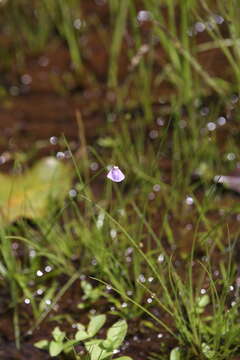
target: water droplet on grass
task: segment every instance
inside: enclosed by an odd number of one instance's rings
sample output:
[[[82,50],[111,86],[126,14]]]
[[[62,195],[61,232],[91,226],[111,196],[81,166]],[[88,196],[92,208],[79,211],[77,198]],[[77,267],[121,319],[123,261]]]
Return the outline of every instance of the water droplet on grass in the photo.
[[[197,22],[194,27],[196,32],[203,32],[206,28],[205,24],[201,22]]]
[[[80,18],[76,18],[78,19],[75,19],[73,23],[74,27],[78,30],[82,27],[82,22]]]
[[[45,267],[45,271],[47,272],[51,272],[52,271],[52,267],[48,265]]]
[[[58,142],[58,138],[56,136],[52,136],[52,138],[51,136],[49,140],[52,145],[56,145]]]
[[[222,116],[218,118],[217,121],[218,125],[221,126],[225,125],[226,123],[226,118]]]
[[[36,256],[36,251],[33,249],[29,251],[29,255],[32,259],[33,258]]]
[[[149,137],[153,140],[157,138],[158,136],[158,131],[156,130],[151,130],[149,133]]]
[[[224,18],[221,16],[217,14],[215,14],[214,13],[213,18],[216,24],[220,25],[224,22]]]
[[[155,194],[152,192],[151,191],[148,195],[148,199],[151,201],[155,199]]]
[[[140,274],[138,278],[138,281],[142,282],[140,283],[145,283],[146,281],[146,279],[144,275],[142,274]]]
[[[236,95],[232,95],[231,100],[232,104],[236,104],[239,100],[239,97]]]
[[[31,302],[29,298],[25,298],[27,299],[24,299],[24,303],[26,304],[30,304],[30,302]]]
[[[20,89],[16,86],[11,86],[9,90],[9,91],[12,96],[18,96],[20,92]]]
[[[153,187],[153,191],[158,192],[160,191],[161,187],[159,184],[155,184]]]
[[[72,154],[70,150],[68,150],[64,152],[64,155],[66,159],[70,159],[72,156]]]
[[[203,116],[207,116],[209,113],[209,108],[207,107],[202,107],[200,110],[200,115]]]
[[[186,200],[185,201],[187,205],[193,205],[194,201],[194,200],[191,196],[187,196]]]
[[[227,160],[232,161],[236,158],[236,155],[233,153],[228,153],[227,156]]]
[[[69,196],[72,198],[76,197],[77,195],[77,191],[75,189],[71,189],[69,192]]]
[[[179,127],[182,129],[186,128],[187,124],[188,123],[184,120],[180,120],[179,123]]]
[[[216,124],[213,122],[209,122],[207,125],[208,130],[210,131],[214,131],[216,128]]]
[[[32,81],[32,77],[28,74],[25,74],[21,76],[21,82],[25,85],[29,85]]]
[[[110,231],[110,235],[112,239],[115,239],[117,236],[117,231],[115,229],[111,229]]]
[[[158,262],[160,263],[164,262],[165,257],[163,256],[165,255],[161,254],[158,256]]]
[[[95,266],[97,265],[97,260],[95,259],[94,258],[91,262],[92,265]]]
[[[96,162],[92,162],[90,165],[90,169],[93,171],[97,171],[99,167],[98,163]]]
[[[39,65],[43,67],[45,67],[49,65],[49,59],[45,56],[41,56],[38,61]]]
[[[159,117],[160,118],[157,118],[156,122],[158,126],[164,126],[164,122],[165,123],[163,118]]]
[[[40,270],[39,269],[36,273],[36,274],[38,277],[42,277],[43,276],[43,272]]]
[[[57,151],[56,157],[58,160],[62,160],[66,157],[65,156],[64,152],[59,151],[58,153]]]
[[[150,12],[145,10],[142,10],[138,12],[137,16],[137,20],[140,22],[142,22],[151,21],[152,17],[151,13]]]

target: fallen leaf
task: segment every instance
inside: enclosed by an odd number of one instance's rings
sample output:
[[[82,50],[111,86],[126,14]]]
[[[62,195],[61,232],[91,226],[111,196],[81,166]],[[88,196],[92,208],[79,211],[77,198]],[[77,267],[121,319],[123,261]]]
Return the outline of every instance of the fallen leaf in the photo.
[[[33,219],[35,218],[39,218],[45,215],[49,205],[52,202],[62,202],[70,188],[73,174],[72,170],[69,166],[53,157],[48,157],[39,161],[33,168],[22,174],[18,175],[12,175],[0,174],[0,222],[3,224],[8,224],[22,217]]]

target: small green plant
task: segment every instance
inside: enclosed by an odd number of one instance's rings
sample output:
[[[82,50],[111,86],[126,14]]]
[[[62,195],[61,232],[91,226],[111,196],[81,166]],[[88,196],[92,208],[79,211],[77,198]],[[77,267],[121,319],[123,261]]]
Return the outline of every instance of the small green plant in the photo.
[[[96,360],[111,359],[114,353],[122,343],[127,333],[127,324],[125,320],[120,320],[115,323],[109,328],[105,339],[98,339],[94,338],[96,335],[106,322],[106,314],[101,314],[92,317],[87,327],[80,323],[78,325],[78,329],[75,335],[74,339],[67,339],[65,332],[61,331],[59,327],[55,327],[52,333],[53,339],[49,341],[47,340],[42,340],[36,343],[35,346],[40,349],[47,349],[51,357],[57,356],[62,353],[67,354],[73,351],[73,347],[83,341],[87,354],[79,359],[84,360]],[[119,358],[116,360],[130,360],[132,358],[125,356]]]
[[[81,282],[81,286],[84,293],[83,297],[82,298],[83,302],[79,303],[78,306],[79,309],[84,309],[90,306],[91,306],[91,304],[97,301],[103,294],[103,288],[104,287],[100,286],[93,288],[93,287],[90,282],[85,281],[87,280],[82,280]]]

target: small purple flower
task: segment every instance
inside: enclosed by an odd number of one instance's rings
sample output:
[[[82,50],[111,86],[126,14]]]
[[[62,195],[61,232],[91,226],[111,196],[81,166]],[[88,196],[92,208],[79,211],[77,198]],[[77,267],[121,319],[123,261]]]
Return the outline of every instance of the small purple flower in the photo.
[[[125,178],[125,176],[119,168],[118,166],[113,166],[107,175],[107,178],[115,182],[120,182],[124,180]]]

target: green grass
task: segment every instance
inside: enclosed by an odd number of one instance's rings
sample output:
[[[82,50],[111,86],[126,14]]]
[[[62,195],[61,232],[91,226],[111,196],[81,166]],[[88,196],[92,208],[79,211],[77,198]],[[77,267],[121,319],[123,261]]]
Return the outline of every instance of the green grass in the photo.
[[[82,147],[81,157],[72,155],[69,161],[76,174],[77,197],[65,199],[65,204],[61,209],[51,208],[44,218],[36,219],[33,227],[23,220],[1,229],[0,285],[7,288],[11,301],[8,307],[12,309],[16,343],[20,348],[22,337],[20,322],[24,300],[29,298],[32,317],[28,318],[29,330],[35,331],[46,318],[50,324],[53,317],[51,310],[83,273],[94,284],[96,292],[116,309],[108,311],[131,321],[137,319],[165,335],[159,342],[159,353],[151,355],[155,359],[170,359],[171,349],[163,344],[167,332],[173,339],[173,343],[180,348],[180,359],[234,359],[240,352],[238,339],[240,332],[238,319],[239,299],[236,283],[237,267],[236,256],[239,231],[235,221],[239,211],[238,198],[223,192],[212,182],[215,174],[227,174],[235,167],[238,160],[238,141],[234,124],[219,126],[213,131],[207,130],[207,124],[216,123],[218,116],[224,116],[232,105],[231,96],[239,91],[239,16],[240,6],[231,0],[226,7],[224,1],[218,0],[213,10],[206,1],[163,1],[161,8],[156,0],[143,1],[142,9],[151,12],[152,29],[145,35],[137,21],[138,7],[135,1],[109,0],[109,21],[107,34],[109,61],[105,83],[116,95],[117,100],[114,109],[106,113],[106,126],[95,143],[89,143],[84,134],[84,119],[77,115]],[[10,49],[0,49],[7,55],[1,66],[5,68],[18,61],[17,72],[24,68],[24,59],[30,54],[41,54],[49,42],[60,41],[67,47],[74,67],[74,76],[77,83],[85,71],[91,77],[93,86],[98,82],[87,66],[84,46],[78,40],[95,26],[103,38],[106,34],[98,14],[85,19],[81,3],[77,1],[55,1],[51,0],[27,6],[25,1],[7,2],[2,9],[6,19],[1,26],[3,30],[7,28],[15,52],[13,57]],[[210,74],[205,67],[208,61],[201,63],[198,57],[213,48],[226,58],[227,79]],[[199,35],[190,37],[187,32],[197,22],[213,21],[213,14],[224,16],[224,24],[207,28],[208,39],[200,44],[197,40]],[[117,164],[126,175],[126,180],[121,184],[110,183],[105,176],[109,164]],[[119,75],[120,59],[124,55],[130,65],[123,80]],[[98,299],[91,295],[85,300],[87,311],[94,308]],[[79,30],[74,27],[74,19],[79,18],[86,20],[86,26]],[[126,30],[132,35],[133,45],[124,47],[126,40]],[[23,256],[16,256],[14,248],[16,244],[22,248]],[[97,162],[100,168],[95,172],[89,170],[92,162]],[[234,117],[238,119],[239,105],[235,104]],[[161,117],[164,121],[163,127],[156,124],[156,120]],[[70,149],[70,145],[63,139],[63,150]],[[193,197],[193,205],[186,204],[186,197]],[[237,157],[231,161],[226,158],[230,152]],[[201,175],[195,182],[192,175],[197,171]],[[112,285],[112,292],[106,293],[105,285]],[[157,138],[151,138],[151,130],[157,130]],[[164,92],[167,83],[171,90],[170,94]],[[35,18],[28,15],[34,13],[34,8],[39,15]],[[160,191],[153,191],[154,185],[160,185]],[[207,102],[208,114],[202,114]],[[61,282],[63,276],[66,280],[64,287]],[[40,288],[44,295],[36,295]],[[161,315],[154,315],[156,307]],[[116,122],[110,120],[116,114]],[[93,186],[98,186],[97,195]],[[44,271],[50,265],[51,271]],[[36,276],[43,270],[43,276]],[[158,47],[162,49],[159,56]]]

